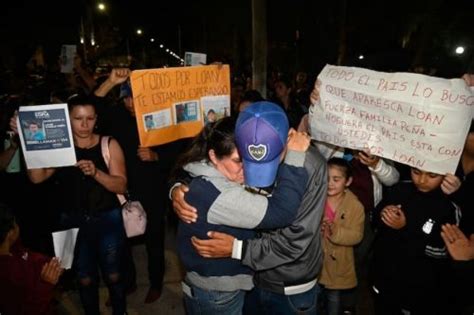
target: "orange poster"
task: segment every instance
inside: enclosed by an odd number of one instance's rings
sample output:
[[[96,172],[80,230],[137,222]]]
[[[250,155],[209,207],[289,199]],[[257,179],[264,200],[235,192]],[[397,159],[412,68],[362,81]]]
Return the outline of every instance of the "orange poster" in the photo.
[[[193,137],[200,131],[205,124],[230,115],[230,74],[228,65],[204,66],[152,69],[133,71],[131,75],[131,83],[137,122],[141,145],[147,147],[171,142],[182,138]]]

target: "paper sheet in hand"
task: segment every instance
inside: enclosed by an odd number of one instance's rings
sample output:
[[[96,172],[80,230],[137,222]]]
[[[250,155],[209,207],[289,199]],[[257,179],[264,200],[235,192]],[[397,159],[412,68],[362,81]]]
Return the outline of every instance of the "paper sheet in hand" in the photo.
[[[55,256],[59,258],[61,263],[61,267],[65,269],[70,269],[72,265],[74,257],[74,252],[77,236],[79,229],[77,228],[52,233],[54,246]]]

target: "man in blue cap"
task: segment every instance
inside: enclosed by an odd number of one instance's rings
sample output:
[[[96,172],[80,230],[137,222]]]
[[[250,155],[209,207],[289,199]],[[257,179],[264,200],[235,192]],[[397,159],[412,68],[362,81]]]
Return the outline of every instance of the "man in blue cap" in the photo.
[[[193,244],[202,256],[211,258],[228,257],[241,260],[242,264],[250,267],[257,272],[254,278],[256,288],[252,295],[252,302],[247,305],[248,313],[279,314],[315,314],[319,288],[317,280],[322,264],[322,252],[320,236],[320,223],[324,208],[327,186],[327,173],[325,161],[315,147],[310,147],[306,152],[304,165],[309,176],[305,194],[295,219],[289,226],[275,230],[262,232],[260,238],[242,241],[236,239],[231,235],[209,231],[210,240],[194,240]],[[247,107],[239,116],[235,132],[237,145],[243,162],[245,183],[251,186],[263,187],[272,185],[281,157],[275,153],[281,144],[277,139],[262,141],[276,125],[272,123],[276,114],[271,102],[258,102]],[[186,188],[172,190],[173,204],[177,213],[184,221],[191,222],[196,218],[191,207],[180,207],[182,200],[176,200]],[[246,219],[236,213],[224,217],[217,223],[236,226]]]

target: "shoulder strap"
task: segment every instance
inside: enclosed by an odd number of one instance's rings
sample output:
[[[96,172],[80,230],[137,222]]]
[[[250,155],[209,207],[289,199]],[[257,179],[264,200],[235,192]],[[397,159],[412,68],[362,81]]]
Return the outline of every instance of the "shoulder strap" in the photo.
[[[109,168],[110,160],[109,141],[110,137],[108,136],[102,136],[101,139],[101,150],[103,158],[106,164],[107,168]]]
[[[109,168],[110,162],[110,158],[109,143],[110,137],[108,136],[102,136],[101,141],[101,150],[103,158],[106,164],[107,168]],[[127,200],[123,194],[116,194],[119,201],[121,205],[125,204]]]

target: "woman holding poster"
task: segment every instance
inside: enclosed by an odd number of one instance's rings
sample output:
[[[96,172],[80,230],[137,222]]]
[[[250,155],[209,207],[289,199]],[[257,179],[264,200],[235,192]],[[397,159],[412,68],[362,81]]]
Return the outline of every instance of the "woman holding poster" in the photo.
[[[50,179],[54,182],[58,206],[61,211],[60,216],[60,229],[67,229],[73,227],[79,227],[75,251],[74,265],[78,275],[81,301],[86,314],[100,314],[98,289],[99,281],[98,267],[100,267],[104,280],[108,287],[113,309],[113,314],[124,314],[126,310],[124,287],[122,282],[120,261],[126,237],[124,231],[120,205],[115,194],[123,194],[126,190],[127,180],[123,153],[117,141],[112,138],[109,143],[110,159],[110,165],[108,169],[101,153],[101,135],[94,133],[97,116],[95,108],[87,98],[76,96],[69,100],[68,104],[76,156],[78,161],[75,166],[59,168],[41,168],[28,170],[28,176],[33,183],[40,183]]]

